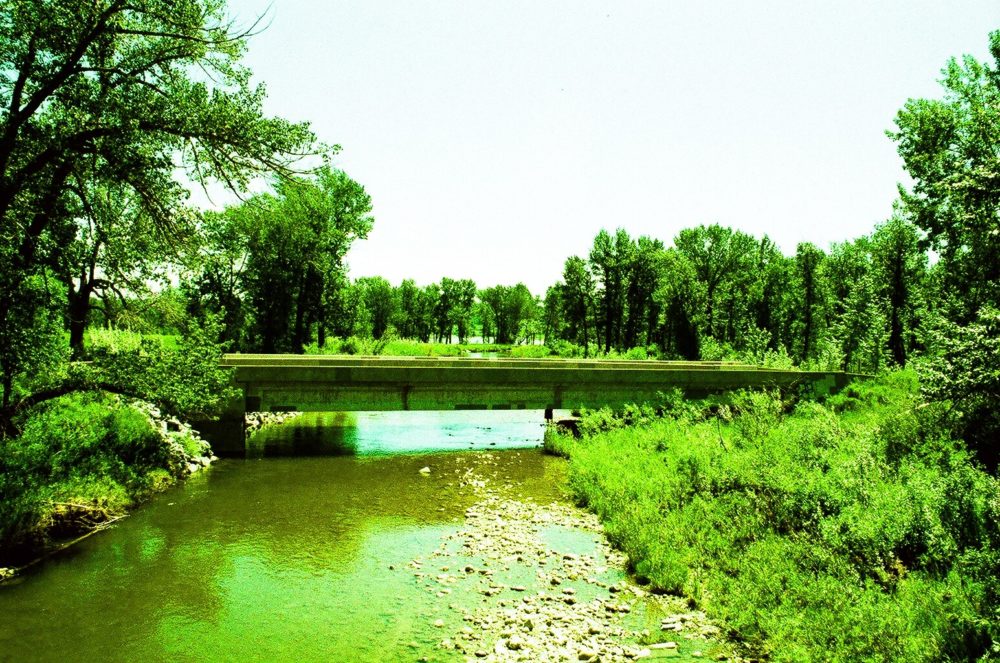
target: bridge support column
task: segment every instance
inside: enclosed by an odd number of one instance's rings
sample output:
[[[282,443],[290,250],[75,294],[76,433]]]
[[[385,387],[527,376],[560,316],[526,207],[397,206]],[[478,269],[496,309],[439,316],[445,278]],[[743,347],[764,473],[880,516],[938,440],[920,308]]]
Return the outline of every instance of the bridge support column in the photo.
[[[246,398],[242,387],[236,397],[231,400],[218,418],[195,421],[191,424],[210,444],[214,454],[221,456],[244,456],[246,452],[245,420],[246,414]]]

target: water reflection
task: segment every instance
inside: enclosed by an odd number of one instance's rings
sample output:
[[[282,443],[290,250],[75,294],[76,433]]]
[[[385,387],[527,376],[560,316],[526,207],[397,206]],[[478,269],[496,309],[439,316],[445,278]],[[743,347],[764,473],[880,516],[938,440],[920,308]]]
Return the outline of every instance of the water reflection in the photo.
[[[284,424],[259,431],[247,441],[247,456],[251,458],[290,456],[311,456],[368,455],[485,449],[490,448],[531,448],[541,444],[544,430],[544,414],[539,410],[511,410],[507,411],[431,411],[306,413]]]

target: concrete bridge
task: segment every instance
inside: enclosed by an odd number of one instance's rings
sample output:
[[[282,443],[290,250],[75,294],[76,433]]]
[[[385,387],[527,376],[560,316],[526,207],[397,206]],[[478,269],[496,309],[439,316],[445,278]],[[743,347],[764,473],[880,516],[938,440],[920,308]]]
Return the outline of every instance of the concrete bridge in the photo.
[[[675,387],[692,396],[743,388],[797,388],[804,385],[827,393],[843,387],[854,376],[838,372],[812,372],[772,369],[727,362],[612,361],[605,360],[432,358],[230,354],[223,357],[222,365],[234,368],[234,380],[245,396],[237,411],[355,411],[359,410],[530,409],[620,407],[628,403],[657,402],[659,393]]]
[[[219,420],[198,426],[218,450],[237,453],[244,447],[243,422],[246,411],[324,411],[541,409],[551,418],[553,409],[621,407],[629,403],[659,403],[659,393],[676,387],[692,397],[745,388],[811,389],[821,394],[837,391],[857,376],[841,372],[814,372],[765,368],[729,362],[629,361],[545,359],[510,359],[379,357],[225,354],[221,365],[234,368],[233,380],[242,393]]]

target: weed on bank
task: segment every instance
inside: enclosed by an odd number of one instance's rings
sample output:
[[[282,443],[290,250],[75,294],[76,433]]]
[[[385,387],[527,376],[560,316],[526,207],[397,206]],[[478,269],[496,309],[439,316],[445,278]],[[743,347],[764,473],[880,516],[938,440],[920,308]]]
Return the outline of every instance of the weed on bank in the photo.
[[[549,435],[548,447],[570,458],[569,486],[574,496],[600,516],[612,541],[626,552],[637,576],[663,591],[684,594],[723,621],[750,652],[777,660],[897,661],[996,660],[1000,651],[1000,502],[997,479],[983,471],[961,442],[954,440],[948,405],[922,403],[913,372],[898,372],[851,388],[823,403],[803,401],[793,407],[771,394],[743,392],[712,413],[674,401],[670,416],[657,418],[636,407],[628,418],[639,426],[616,427],[623,420],[600,411],[584,417],[582,439]]]

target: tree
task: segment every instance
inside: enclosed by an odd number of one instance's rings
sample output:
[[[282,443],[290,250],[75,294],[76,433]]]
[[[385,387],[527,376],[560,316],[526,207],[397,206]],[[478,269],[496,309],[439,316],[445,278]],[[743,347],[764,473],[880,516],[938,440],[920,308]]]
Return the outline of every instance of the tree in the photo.
[[[674,243],[677,250],[684,255],[695,270],[698,281],[704,289],[704,333],[719,339],[727,338],[726,328],[718,325],[718,311],[723,298],[734,296],[733,284],[737,276],[749,274],[751,261],[756,252],[756,241],[748,235],[714,224],[707,226],[701,225],[696,228],[682,230],[675,239]],[[732,317],[730,309],[727,323]]]
[[[249,86],[250,74],[239,62],[248,33],[236,31],[225,17],[223,3],[212,0],[100,0],[73,3],[39,0],[6,4],[0,16],[0,188],[0,277],[6,285],[0,294],[0,328],[11,328],[20,296],[30,278],[61,267],[59,256],[75,238],[76,210],[86,202],[72,182],[115,183],[128,191],[151,223],[169,236],[176,226],[186,192],[175,173],[180,166],[189,180],[203,185],[218,180],[235,189],[245,189],[252,177],[269,172],[288,173],[296,159],[313,151],[314,137],[306,125],[263,116],[264,88]],[[0,335],[0,356],[14,352],[9,335]]]
[[[936,337],[935,345],[941,351],[919,365],[921,376],[921,389],[929,398],[948,401],[958,410],[962,437],[970,447],[978,452],[981,459],[995,471],[1000,463],[1000,449],[996,444],[1000,431],[1000,359],[1000,310],[985,305],[979,312],[975,321],[962,327],[944,319],[931,333]]]
[[[566,260],[563,273],[563,285],[560,295],[560,300],[563,307],[563,317],[565,321],[567,338],[576,343],[582,343],[585,357],[589,356],[588,318],[595,289],[593,279],[583,259],[577,256],[572,256]]]
[[[395,291],[395,298],[398,303],[395,318],[393,323],[400,337],[407,339],[416,339],[421,337],[421,322],[422,314],[420,304],[420,290],[412,279],[405,279]]]
[[[194,234],[194,215],[178,212],[174,218],[174,236],[168,237],[153,223],[133,191],[116,183],[95,183],[74,180],[71,184],[80,207],[76,237],[59,255],[62,265],[58,272],[63,275],[68,295],[67,313],[71,348],[74,357],[81,358],[84,350],[84,332],[96,297],[107,315],[107,299],[116,297],[123,306],[127,303],[126,293],[137,295],[148,294],[147,282],[160,276],[167,261],[179,257],[182,244]]]
[[[888,345],[893,361],[900,366],[905,366],[910,348],[914,345],[913,330],[917,325],[916,314],[916,295],[926,272],[927,256],[919,247],[919,233],[913,225],[899,216],[894,216],[887,222],[877,227],[872,237],[872,257],[881,287],[880,292],[888,304],[889,313],[888,318],[889,324]]]
[[[247,290],[254,309],[261,348],[268,353],[279,349],[300,352],[311,337],[311,325],[317,322],[323,331],[336,294],[330,287],[342,284],[343,259],[353,240],[366,237],[372,225],[371,200],[364,188],[340,171],[324,165],[313,176],[277,181],[275,195],[262,194],[244,203],[248,237]]]
[[[671,248],[661,253],[657,271],[659,275],[657,288],[654,296],[663,314],[660,344],[665,354],[679,357],[689,360],[697,360],[700,356],[700,339],[697,326],[694,321],[697,314],[698,296],[697,270],[688,257],[677,249]]]
[[[15,400],[15,395],[26,396],[37,386],[31,381],[44,380],[59,372],[58,367],[64,360],[61,318],[62,311],[58,308],[58,302],[64,301],[65,295],[56,279],[46,275],[36,275],[14,285],[18,289],[10,293],[12,302],[7,315],[0,319],[0,342],[5,351],[0,354],[0,368],[2,375],[0,402],[0,410],[7,410]],[[0,416],[0,440],[6,424]]]
[[[796,276],[794,297],[799,301],[797,318],[799,359],[805,361],[812,358],[817,350],[818,340],[824,320],[826,298],[824,284],[821,274],[821,266],[826,254],[812,243],[801,243],[797,246],[795,260]]]
[[[182,281],[182,289],[186,297],[188,313],[198,320],[203,320],[210,314],[221,315],[222,335],[220,340],[233,343],[241,342],[245,330],[247,313],[246,298],[246,266],[248,254],[249,227],[254,221],[242,217],[252,211],[246,206],[231,206],[220,212],[206,211],[202,216],[198,231],[201,246],[192,265]]]
[[[867,369],[860,357],[860,351],[867,338],[874,333],[881,339],[881,329],[873,330],[876,298],[878,293],[874,279],[869,239],[865,237],[852,242],[835,243],[824,261],[822,279],[829,285],[831,324],[843,358],[842,368],[846,370],[857,369]]]
[[[619,228],[613,238],[607,231],[602,229],[595,238],[589,258],[592,269],[601,285],[600,307],[602,312],[605,352],[609,352],[612,346],[621,347],[622,330],[625,307],[625,290],[628,270],[633,252],[632,240],[624,229]]]
[[[789,343],[790,333],[786,323],[789,317],[785,302],[785,295],[790,289],[792,278],[792,264],[766,235],[758,243],[753,271],[753,277],[748,296],[749,304],[747,328],[767,331],[769,336],[768,343],[770,349],[776,350],[784,343]]]
[[[525,322],[533,319],[535,301],[527,287],[520,283],[515,286],[495,286],[481,291],[480,296],[484,312],[484,318],[491,324],[495,343],[508,344],[516,342],[521,334],[522,328]]]
[[[653,296],[656,289],[658,276],[657,269],[659,255],[663,250],[663,242],[642,235],[634,243],[628,270],[625,298],[627,317],[624,328],[623,347],[630,348],[648,344],[655,332],[659,311]]]
[[[971,56],[950,60],[943,71],[944,99],[910,99],[894,118],[897,130],[888,134],[898,143],[898,151],[914,184],[911,191],[899,187],[904,213],[926,236],[925,241],[938,255],[945,268],[942,275],[949,318],[961,325],[975,320],[980,306],[1000,304],[1000,30],[990,34],[990,50],[994,64],[981,63]]]
[[[381,339],[389,329],[391,321],[395,318],[398,305],[393,287],[384,277],[363,277],[356,280],[355,285],[360,290],[369,318],[370,326],[366,330],[366,334],[377,340]]]
[[[477,290],[474,281],[466,278],[449,283],[452,289],[450,295],[449,319],[457,333],[460,343],[465,343],[472,328],[472,320]],[[444,290],[444,282],[442,282],[442,290]]]
[[[564,287],[561,282],[553,285],[548,288],[544,299],[542,317],[542,335],[545,343],[550,344],[556,339],[560,337],[562,332],[563,322],[562,314],[561,293]]]

